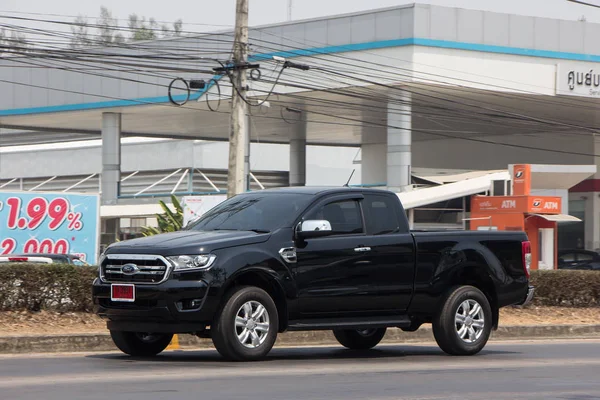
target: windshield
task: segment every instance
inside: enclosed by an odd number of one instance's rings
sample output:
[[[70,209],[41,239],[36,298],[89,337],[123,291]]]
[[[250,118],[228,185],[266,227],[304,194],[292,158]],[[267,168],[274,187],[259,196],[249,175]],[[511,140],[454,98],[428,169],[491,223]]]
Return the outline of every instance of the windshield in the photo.
[[[312,196],[303,194],[267,194],[253,193],[235,196],[227,200],[210,210],[199,219],[188,226],[185,230],[209,231],[214,230],[245,230],[270,232],[280,227],[291,226],[295,217],[310,204]]]

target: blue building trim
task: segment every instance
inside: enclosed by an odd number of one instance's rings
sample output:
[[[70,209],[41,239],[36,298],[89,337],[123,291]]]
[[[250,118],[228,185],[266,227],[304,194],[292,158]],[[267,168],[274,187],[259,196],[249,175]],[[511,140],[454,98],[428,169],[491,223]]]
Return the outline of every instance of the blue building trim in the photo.
[[[38,107],[14,109],[0,110],[0,117],[5,116],[15,116],[50,113],[74,111],[80,111],[122,107],[148,105],[152,105],[170,103],[168,96],[160,96],[158,97],[152,97],[126,100],[124,99],[85,103]],[[198,99],[215,85],[215,81],[221,78],[217,76],[212,78],[204,89],[191,92],[188,101],[194,101]],[[187,94],[172,96],[174,101],[179,102],[184,102],[187,98]]]
[[[600,62],[600,55],[596,55],[545,50],[531,49],[513,47],[419,38],[406,38],[402,39],[389,40],[343,45],[339,45],[305,49],[281,51],[254,55],[248,59],[253,62],[264,61],[276,56],[287,58],[302,57],[360,51],[364,51],[395,47],[412,46],[420,46],[503,54],[577,61]],[[155,97],[126,100],[115,100],[54,106],[0,110],[0,116],[16,116],[58,112],[77,111],[145,105],[161,104],[170,102],[167,96]],[[198,100],[204,94],[214,85],[214,81],[220,79],[220,76],[215,76],[205,88],[190,95],[190,101]],[[185,101],[186,95],[173,96],[176,101]]]

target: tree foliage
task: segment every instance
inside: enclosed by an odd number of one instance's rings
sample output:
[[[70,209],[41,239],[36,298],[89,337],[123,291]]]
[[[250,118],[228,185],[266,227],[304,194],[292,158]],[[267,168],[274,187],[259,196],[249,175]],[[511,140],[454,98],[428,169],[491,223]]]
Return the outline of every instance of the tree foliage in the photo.
[[[89,23],[88,18],[80,15],[75,19],[71,29],[72,33],[71,44],[73,48],[83,47],[93,45],[108,46],[121,44],[127,41],[151,40],[161,38],[181,36],[183,26],[183,22],[180,18],[170,26],[166,24],[161,25],[153,18],[146,19],[146,17],[135,14],[129,15],[127,27],[120,27],[118,20],[107,7],[102,6],[100,9],[100,15],[95,25],[96,31],[95,35],[90,33],[91,24]],[[125,37],[121,31],[127,31],[129,36]]]
[[[80,14],[74,21],[71,27],[72,34],[71,41],[71,47],[76,48],[82,47],[89,46],[93,44],[93,40],[90,36],[88,29],[88,23],[87,19]]]
[[[98,30],[99,44],[105,46],[113,44],[119,44],[124,42],[124,37],[119,31],[119,26],[118,21],[106,7],[102,6],[98,23]]]
[[[150,18],[147,22],[145,17],[140,17],[136,14],[131,14],[129,17],[129,21],[128,25],[132,36],[131,39],[135,41],[144,40],[151,40],[156,39],[159,27],[158,23],[156,22],[154,18]]]
[[[15,30],[7,30],[3,27],[0,31],[0,55],[12,53],[12,52],[19,53],[26,52],[29,48],[29,44],[25,35]]]
[[[71,47],[76,48],[94,45],[108,46],[122,43],[126,40],[120,30],[118,21],[106,7],[102,6],[100,9],[100,15],[96,22],[96,34],[90,34],[90,24],[87,17],[80,15],[75,19],[71,28],[72,33],[71,42]]]
[[[157,214],[158,228],[152,227],[144,227],[141,233],[145,236],[150,236],[162,233],[173,232],[181,230],[183,223],[183,208],[175,195],[171,195],[171,200],[175,211],[173,212],[163,201],[159,201],[159,204],[165,213],[161,214]]]

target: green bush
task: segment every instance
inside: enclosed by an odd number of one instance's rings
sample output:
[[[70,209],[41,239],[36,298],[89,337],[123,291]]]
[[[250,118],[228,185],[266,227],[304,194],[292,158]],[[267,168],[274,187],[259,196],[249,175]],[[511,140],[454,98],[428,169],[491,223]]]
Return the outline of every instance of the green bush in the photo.
[[[600,306],[600,271],[557,270],[551,271],[532,271],[531,276],[531,283],[535,288],[534,305],[543,306],[591,307],[596,307]]]
[[[38,264],[16,263],[14,264],[0,264],[0,311],[17,311],[24,310],[33,311],[46,310],[66,312],[71,311],[91,311],[93,306],[91,291],[92,282],[97,275],[97,268],[70,265],[52,264]]]
[[[91,312],[93,305],[91,290],[92,283],[97,275],[97,267],[88,267],[54,264],[36,264],[17,263],[0,265],[0,311],[35,311],[44,310],[66,312]],[[576,271],[558,270],[556,271],[532,271],[531,282],[536,288],[533,304],[539,306],[596,307],[600,307],[600,271]]]

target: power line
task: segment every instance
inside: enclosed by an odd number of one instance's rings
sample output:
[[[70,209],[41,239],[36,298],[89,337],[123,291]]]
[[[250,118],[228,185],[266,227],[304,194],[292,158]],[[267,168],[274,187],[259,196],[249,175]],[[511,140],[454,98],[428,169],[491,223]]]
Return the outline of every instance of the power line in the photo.
[[[486,110],[488,111],[492,111],[500,115],[504,114],[505,117],[509,117],[515,120],[523,119],[528,120],[531,122],[546,123],[555,126],[557,121],[547,121],[533,119],[533,121],[530,116],[516,115],[511,115],[502,110]],[[570,128],[587,128],[575,125],[563,124],[563,126]],[[441,101],[448,101],[456,103],[456,101],[450,101],[449,99],[437,96],[434,97]],[[361,97],[369,100],[373,100],[373,98],[365,95]],[[356,79],[356,76],[347,75],[346,78],[351,79]],[[466,104],[462,104],[471,107],[477,107],[480,105]],[[377,82],[366,80],[371,84],[376,84]],[[415,94],[423,96],[422,93],[415,92]],[[547,149],[539,149],[545,151],[552,151]],[[456,139],[460,139],[465,140],[464,138],[456,137]],[[361,120],[361,123],[369,122]],[[329,73],[332,71],[326,71],[323,71]],[[575,154],[570,152],[566,152],[570,154]],[[390,86],[385,84],[382,86]],[[394,90],[398,88],[393,87]],[[326,86],[323,87],[326,88]],[[314,89],[314,87],[311,88]]]
[[[14,14],[21,15],[31,15],[51,17],[77,18],[81,16],[88,18],[93,18],[98,19],[101,17],[90,17],[83,15],[55,14],[57,13],[44,13],[28,12],[9,10],[0,10],[0,13]],[[233,25],[219,24],[211,24],[191,22],[185,22],[185,25],[201,26],[216,27],[220,27],[233,28]],[[171,24],[178,21],[155,20],[155,22],[160,23],[169,23]],[[120,18],[114,17],[113,20],[122,21],[129,21],[129,18]]]
[[[600,155],[562,150],[551,149],[539,147],[505,143],[482,139],[465,137],[423,129],[414,128],[409,131],[423,133],[446,138],[501,146],[554,153],[576,155],[594,157],[600,157]],[[326,113],[310,110],[310,113],[358,123],[354,124],[333,123],[325,121],[313,120],[307,120],[308,123],[329,125],[348,126],[363,126],[365,124],[384,128],[405,129],[405,128],[387,124],[379,123],[348,117],[338,116]],[[82,94],[114,100],[125,100],[142,105],[147,104],[168,107],[173,107],[168,104],[156,104],[145,102],[141,100],[132,100],[109,96],[59,89],[48,88],[37,85],[20,83],[15,84],[24,86],[41,88],[77,94]],[[255,118],[280,120],[282,118],[259,115],[254,115]],[[179,107],[197,112],[209,112],[211,111],[185,107]],[[11,83],[10,81],[0,80],[0,82],[7,83]],[[216,113],[229,114],[228,112],[218,112]],[[455,133],[465,133],[460,131],[455,131]]]
[[[67,69],[66,67],[65,69]],[[112,78],[112,77],[111,76],[111,78]],[[166,85],[165,84],[165,86],[166,86]]]
[[[268,34],[273,36],[285,38],[287,42],[290,41],[302,43],[274,33],[270,32],[265,28],[257,28],[256,31]],[[383,58],[398,60],[403,61],[408,63],[409,61],[400,59],[396,57],[385,56],[372,52],[366,52],[369,54],[373,54]],[[63,24],[74,25],[78,24],[72,23],[59,21],[55,21],[44,19],[31,19],[37,21],[54,22]],[[475,83],[480,83],[482,82],[470,81],[452,77],[451,79],[454,81],[463,81]],[[325,43],[314,41],[309,41],[311,42],[320,44],[325,45]],[[259,40],[258,42],[275,43],[263,40]],[[413,68],[412,73],[421,73],[416,70],[415,72]],[[365,61],[354,59],[352,60],[356,61],[365,62]],[[40,13],[32,13],[39,15],[45,15]],[[452,71],[452,70],[443,67],[440,69],[446,69]],[[103,25],[101,25],[90,25],[99,27]],[[529,93],[534,93],[536,92],[522,91]],[[315,50],[315,54],[319,54],[319,52]],[[255,42],[258,40],[254,39],[251,41]],[[196,32],[192,32],[190,33],[199,34]],[[443,75],[436,75],[437,76],[443,77]],[[345,58],[352,59],[349,56]],[[436,74],[426,74],[429,75],[434,75]],[[368,63],[373,64],[372,61]],[[17,18],[23,18],[21,17],[14,17]],[[410,61],[413,64],[415,64],[414,62]],[[338,54],[336,57],[340,57]],[[424,63],[419,65],[425,65]],[[343,45],[339,47],[344,47]],[[490,86],[495,86],[494,84]],[[495,87],[500,87],[499,85]]]
[[[449,78],[452,79],[453,81],[455,80],[459,80],[460,82],[460,79],[454,78]],[[263,31],[269,34],[272,34],[269,32]],[[500,94],[500,96],[505,96],[502,94]],[[416,71],[412,71],[413,73]],[[538,101],[540,100],[536,100],[534,101]],[[440,76],[442,75],[437,75]],[[473,82],[475,81],[470,81]],[[273,35],[275,35],[274,33]],[[389,56],[388,58],[390,58]],[[477,83],[476,81],[475,83]]]

